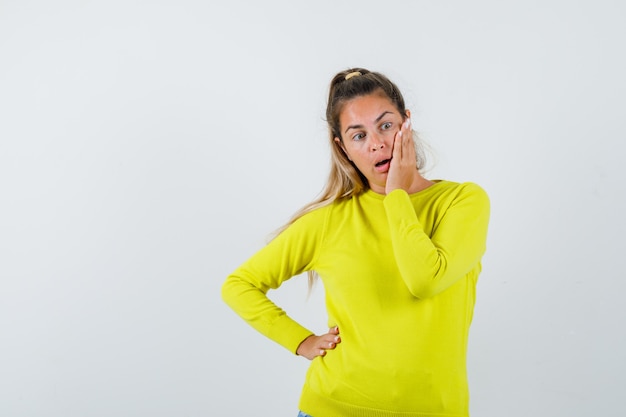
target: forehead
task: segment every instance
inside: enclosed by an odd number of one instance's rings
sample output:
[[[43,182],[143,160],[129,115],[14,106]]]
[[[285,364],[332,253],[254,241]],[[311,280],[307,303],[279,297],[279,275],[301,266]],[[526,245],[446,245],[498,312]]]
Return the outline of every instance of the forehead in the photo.
[[[347,101],[342,107],[339,118],[341,126],[345,126],[357,123],[362,124],[375,121],[382,113],[389,112],[395,115],[400,115],[394,103],[383,92],[375,92],[371,94],[356,97]]]

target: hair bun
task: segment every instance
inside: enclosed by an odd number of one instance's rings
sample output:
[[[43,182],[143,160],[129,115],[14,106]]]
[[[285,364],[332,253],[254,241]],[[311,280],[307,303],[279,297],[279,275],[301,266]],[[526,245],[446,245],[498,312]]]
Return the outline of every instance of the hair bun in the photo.
[[[354,77],[357,76],[361,76],[362,74],[362,73],[358,71],[354,71],[349,73],[345,76],[345,80],[349,80],[349,79]]]

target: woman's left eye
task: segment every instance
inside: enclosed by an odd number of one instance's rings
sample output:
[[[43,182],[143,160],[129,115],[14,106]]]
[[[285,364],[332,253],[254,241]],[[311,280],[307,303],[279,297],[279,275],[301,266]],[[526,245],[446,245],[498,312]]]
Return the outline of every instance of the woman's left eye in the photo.
[[[391,128],[392,127],[392,123],[388,122],[381,124],[381,129],[383,130],[387,130]]]

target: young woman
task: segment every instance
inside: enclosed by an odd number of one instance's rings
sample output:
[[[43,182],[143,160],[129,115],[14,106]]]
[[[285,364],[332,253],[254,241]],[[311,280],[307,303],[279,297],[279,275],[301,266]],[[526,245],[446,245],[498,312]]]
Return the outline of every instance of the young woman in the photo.
[[[398,87],[382,74],[356,67],[337,74],[331,82],[327,111],[332,158],[329,180],[322,196],[301,210],[275,238],[228,277],[222,288],[223,299],[249,324],[290,351],[311,360],[300,400],[301,416],[326,417],[381,417],[468,416],[469,398],[466,371],[466,347],[475,298],[475,287],[485,249],[490,203],[485,192],[475,184],[425,179],[420,172],[423,161],[416,149],[408,111]],[[265,296],[268,290],[277,288],[286,280],[305,271],[322,279],[326,293],[329,332],[318,335],[300,325]]]

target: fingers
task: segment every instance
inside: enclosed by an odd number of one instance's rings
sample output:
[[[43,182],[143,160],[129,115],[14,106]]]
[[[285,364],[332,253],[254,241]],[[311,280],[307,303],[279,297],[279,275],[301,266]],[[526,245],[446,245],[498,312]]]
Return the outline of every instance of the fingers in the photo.
[[[338,328],[334,327],[327,333],[319,336],[311,335],[301,343],[297,350],[298,354],[305,357],[310,360],[311,360],[318,356],[325,356],[327,350],[333,350],[341,341]]]
[[[416,158],[411,121],[408,117],[402,124],[400,129],[396,134],[394,138],[391,163],[387,178],[385,190],[387,194],[394,190],[399,188],[408,191],[413,183],[414,175],[416,167]]]
[[[402,139],[403,151],[408,150],[408,149],[403,147],[409,146],[412,146],[411,141],[412,143],[412,131],[411,122],[410,118],[407,118],[403,124],[402,126],[401,133]],[[404,151],[402,155],[406,156]]]
[[[328,350],[333,350],[341,340],[339,336],[331,333],[326,334],[318,337],[314,346],[314,352],[315,356],[325,356]]]
[[[319,339],[319,348],[322,350],[331,350],[335,348],[340,341],[341,343],[341,339],[339,335],[339,330],[337,326],[331,328],[328,333],[320,336]]]
[[[411,119],[407,118],[403,124],[400,132],[402,140],[401,145],[402,150],[401,157],[403,158],[402,162],[408,166],[412,168],[415,164],[416,155],[413,140],[413,134],[412,130]]]
[[[412,147],[412,132],[411,121],[408,117],[401,126],[400,130],[396,134],[394,141],[392,153],[393,157],[400,161],[404,157],[406,157],[410,147]]]
[[[392,153],[392,159],[398,161],[400,161],[402,157],[402,145],[403,133],[401,128],[396,134],[394,138]]]
[[[408,116],[401,127],[408,132],[410,132],[412,128],[412,123],[410,118]]]

